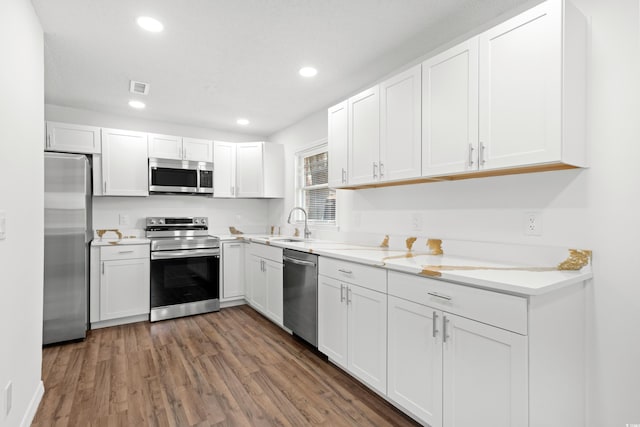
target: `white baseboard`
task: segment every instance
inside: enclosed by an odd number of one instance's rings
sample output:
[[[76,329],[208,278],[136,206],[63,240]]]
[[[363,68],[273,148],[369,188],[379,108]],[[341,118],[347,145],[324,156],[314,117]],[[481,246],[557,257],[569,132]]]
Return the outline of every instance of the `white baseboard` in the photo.
[[[246,304],[244,297],[241,297],[237,299],[221,301],[220,304],[220,308],[227,308]]]
[[[42,381],[40,381],[37,387],[26,411],[24,415],[20,424],[20,427],[29,427],[32,423],[42,398],[44,394],[44,386]]]

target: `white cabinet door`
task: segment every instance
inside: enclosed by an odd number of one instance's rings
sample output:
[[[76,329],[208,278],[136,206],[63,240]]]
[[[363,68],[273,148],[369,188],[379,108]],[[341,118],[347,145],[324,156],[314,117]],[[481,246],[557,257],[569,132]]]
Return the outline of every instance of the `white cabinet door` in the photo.
[[[245,258],[244,243],[225,242],[221,244],[222,250],[222,299],[233,299],[245,296]]]
[[[562,95],[561,90],[562,68],[562,10],[558,2],[547,1],[481,34],[479,39],[480,65],[480,167],[486,169],[502,168],[536,164],[561,160],[562,127],[561,120]]]
[[[150,312],[150,270],[149,259],[133,259],[102,261],[102,272],[100,280],[100,320],[106,320],[129,316],[144,314]]]
[[[101,147],[100,128],[96,127],[47,121],[46,126],[46,137],[45,150],[50,151],[57,151],[75,153],[85,153],[92,154],[101,152]]]
[[[182,139],[183,155],[183,159],[191,161],[212,162],[213,160],[213,141],[209,140],[190,138],[184,137]]]
[[[148,196],[148,161],[147,134],[138,132],[126,131],[111,129],[102,129],[102,160],[103,194],[109,196]]]
[[[264,313],[266,313],[267,292],[267,282],[265,270],[265,260],[255,255],[251,255],[250,268],[250,282],[249,286],[251,287],[250,300],[251,305],[255,308]]]
[[[478,38],[474,37],[422,63],[423,110],[422,135],[422,176],[433,176],[477,170],[478,164]]]
[[[333,362],[345,369],[347,368],[347,323],[346,286],[338,281],[319,274],[318,279],[318,350],[329,357]]]
[[[269,260],[264,260],[264,265],[267,285],[266,288],[267,292],[266,299],[266,313],[276,324],[281,325],[283,324],[283,264],[280,262],[276,262]]]
[[[387,388],[387,295],[358,286],[349,284],[347,297],[348,315],[348,348],[347,352],[348,358],[348,370],[355,376],[382,394],[386,394]]]
[[[182,160],[182,138],[178,136],[163,135],[157,134],[148,134],[148,156],[152,158],[173,159],[178,160]]]
[[[328,109],[328,159],[329,163],[328,168],[328,181],[329,187],[340,187],[347,184],[348,158],[348,136],[349,132],[348,125],[348,100],[341,103]]]
[[[442,427],[442,381],[443,377],[442,362],[442,341],[441,326],[442,312],[425,306],[389,295],[388,300],[388,397],[418,418],[433,427]]]
[[[379,86],[375,86],[349,99],[348,104],[348,124],[349,128],[348,153],[348,185],[355,185],[376,182],[380,179],[378,171],[380,131],[379,127],[380,119]]]
[[[47,138],[45,144],[45,150],[50,151],[61,151],[69,153],[77,153],[96,154],[101,152],[100,128],[92,126],[75,125],[67,123],[47,122]]]
[[[243,197],[247,198],[262,197],[263,193],[263,142],[256,142],[254,143],[238,143],[236,149],[236,197]]]
[[[227,142],[218,141],[214,141],[214,197],[225,198],[234,197],[235,193],[236,157],[236,144]]]
[[[391,78],[380,84],[380,148],[379,171],[380,181],[389,181],[419,177],[421,173],[421,154],[422,150],[421,137],[421,65],[417,65]]]
[[[444,313],[443,335],[444,397],[444,427],[476,427],[480,426],[503,427],[528,426],[528,400],[527,337],[465,318]]]

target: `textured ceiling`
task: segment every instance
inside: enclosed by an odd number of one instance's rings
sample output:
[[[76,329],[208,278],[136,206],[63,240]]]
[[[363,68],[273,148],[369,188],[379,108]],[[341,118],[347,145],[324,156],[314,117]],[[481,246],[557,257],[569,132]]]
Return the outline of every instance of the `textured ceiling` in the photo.
[[[519,0],[121,0],[32,0],[45,32],[45,82],[47,103],[218,129],[267,136],[349,95],[414,58],[524,2]],[[134,96],[128,93],[129,79],[151,83],[151,92],[143,100],[148,105],[144,111],[133,111],[126,104]],[[154,16],[165,24],[165,32],[147,33],[135,24],[136,16]],[[296,73],[305,64],[319,68],[319,74],[314,79],[304,79]],[[239,127],[234,121],[239,117],[251,119],[249,127]]]

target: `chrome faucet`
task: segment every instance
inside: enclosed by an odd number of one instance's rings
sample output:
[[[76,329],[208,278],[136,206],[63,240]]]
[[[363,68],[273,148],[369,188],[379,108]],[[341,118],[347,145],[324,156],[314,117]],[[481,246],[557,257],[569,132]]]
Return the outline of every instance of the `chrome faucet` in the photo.
[[[306,239],[310,238],[311,234],[311,233],[308,227],[307,217],[307,213],[305,209],[301,207],[295,207],[291,209],[291,210],[288,217],[287,223],[291,224],[291,219],[292,215],[295,210],[301,210],[304,214],[304,238]]]

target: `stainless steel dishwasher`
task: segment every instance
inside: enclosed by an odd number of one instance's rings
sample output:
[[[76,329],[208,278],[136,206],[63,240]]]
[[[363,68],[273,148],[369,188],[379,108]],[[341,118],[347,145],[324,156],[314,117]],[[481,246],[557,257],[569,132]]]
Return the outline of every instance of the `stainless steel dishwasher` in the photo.
[[[284,326],[317,348],[317,302],[318,286],[317,255],[288,249],[284,249],[283,254],[284,271],[283,308],[283,318]]]

